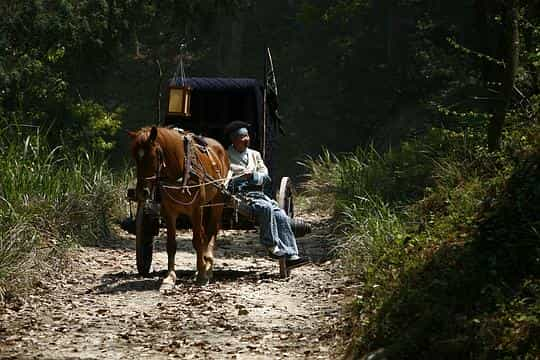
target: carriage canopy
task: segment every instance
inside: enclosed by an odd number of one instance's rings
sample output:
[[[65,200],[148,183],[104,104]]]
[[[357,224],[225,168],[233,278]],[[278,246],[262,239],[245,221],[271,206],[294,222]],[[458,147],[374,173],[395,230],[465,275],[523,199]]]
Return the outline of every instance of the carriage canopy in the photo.
[[[243,121],[250,124],[250,132],[252,139],[252,146],[262,152],[264,145],[267,162],[270,157],[277,122],[275,116],[268,115],[265,125],[264,120],[264,101],[263,84],[256,79],[244,78],[208,78],[198,77],[184,78],[176,77],[169,80],[169,88],[185,87],[191,89],[190,110],[190,116],[179,116],[175,114],[168,113],[165,120],[165,125],[173,125],[201,134],[215,138],[227,145],[230,141],[224,136],[223,129],[229,123],[236,120]]]

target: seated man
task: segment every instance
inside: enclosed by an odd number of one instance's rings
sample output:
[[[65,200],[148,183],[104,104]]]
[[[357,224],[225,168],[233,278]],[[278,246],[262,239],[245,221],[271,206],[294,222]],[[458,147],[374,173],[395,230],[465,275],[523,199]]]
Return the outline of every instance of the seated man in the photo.
[[[299,256],[295,237],[291,228],[290,219],[274,200],[270,198],[261,190],[253,190],[254,185],[262,186],[269,181],[268,170],[259,152],[249,148],[250,140],[247,123],[235,121],[226,126],[225,131],[232,143],[228,150],[230,162],[230,179],[229,186],[233,192],[243,192],[249,198],[255,219],[260,229],[260,241],[268,250],[271,257],[275,258],[286,257],[285,261],[287,268],[293,268],[306,264],[309,260]]]

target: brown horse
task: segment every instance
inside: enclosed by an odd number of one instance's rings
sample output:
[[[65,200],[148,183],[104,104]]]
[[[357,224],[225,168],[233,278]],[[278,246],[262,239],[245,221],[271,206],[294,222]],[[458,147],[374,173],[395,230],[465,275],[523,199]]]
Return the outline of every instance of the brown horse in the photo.
[[[152,194],[159,192],[161,216],[166,219],[167,231],[168,270],[160,289],[169,289],[174,287],[176,281],[175,264],[176,242],[176,218],[181,214],[187,215],[191,222],[193,233],[192,242],[197,254],[197,281],[202,284],[207,284],[212,275],[214,244],[220,227],[223,208],[223,199],[219,187],[229,170],[229,161],[226,151],[218,141],[210,138],[199,138],[190,133],[159,127],[147,127],[135,132],[129,132],[129,136],[133,139],[131,150],[136,163],[137,178],[136,195],[137,200],[142,203]]]

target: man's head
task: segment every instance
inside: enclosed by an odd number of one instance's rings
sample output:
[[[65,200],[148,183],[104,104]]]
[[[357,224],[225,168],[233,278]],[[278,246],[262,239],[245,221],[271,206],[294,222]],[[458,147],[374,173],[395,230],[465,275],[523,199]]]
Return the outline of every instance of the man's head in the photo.
[[[248,146],[249,148],[250,142],[249,132],[248,130],[249,124],[241,121],[234,121],[228,125],[225,129],[226,134],[228,135],[230,139],[232,144],[236,151],[241,152],[245,151]]]

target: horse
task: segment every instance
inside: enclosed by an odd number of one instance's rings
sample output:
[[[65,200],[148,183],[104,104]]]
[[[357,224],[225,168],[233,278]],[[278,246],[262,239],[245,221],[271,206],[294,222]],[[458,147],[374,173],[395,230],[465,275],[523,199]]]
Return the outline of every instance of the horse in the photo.
[[[157,199],[160,203],[160,216],[166,220],[167,238],[168,271],[161,285],[161,291],[174,288],[176,281],[175,265],[176,243],[176,225],[178,216],[184,214],[190,219],[193,234],[192,243],[196,251],[197,275],[197,283],[204,285],[211,279],[214,260],[214,246],[221,223],[224,204],[223,194],[220,188],[229,171],[229,160],[226,150],[216,139],[196,136],[194,134],[176,129],[152,126],[143,128],[135,132],[127,132],[132,139],[131,154],[135,161],[137,181],[135,193],[136,200],[140,203],[146,201],[151,194],[158,194]]]

